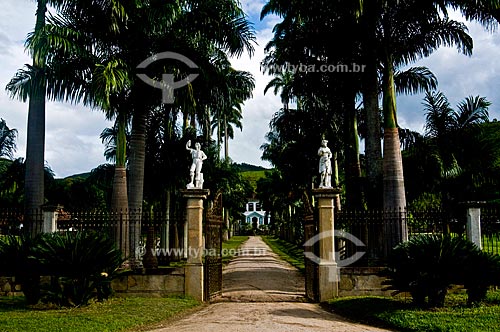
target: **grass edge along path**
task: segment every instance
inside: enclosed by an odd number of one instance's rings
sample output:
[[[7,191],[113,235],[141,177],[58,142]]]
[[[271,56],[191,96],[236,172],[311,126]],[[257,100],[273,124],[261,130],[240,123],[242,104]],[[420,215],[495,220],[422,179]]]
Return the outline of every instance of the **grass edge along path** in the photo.
[[[272,251],[276,254],[282,259],[298,269],[302,274],[305,272],[304,258],[303,249],[296,245],[272,236],[261,236],[262,240],[270,247]]]
[[[332,300],[326,305],[327,309],[348,319],[374,326],[405,332],[490,332],[500,331],[500,290],[489,292],[487,301],[480,306],[472,307],[465,306],[466,299],[465,294],[449,294],[446,308],[420,309],[416,308],[411,304],[409,299],[367,296],[363,297],[349,297]]]
[[[0,297],[0,331],[16,332],[20,331],[54,332],[58,331],[71,332],[87,332],[103,331],[107,332],[120,331],[140,331],[175,318],[200,306],[200,302],[190,298],[179,297],[153,298],[130,297],[124,298],[113,298],[100,303],[93,303],[88,306],[75,308],[63,308],[49,307],[45,305],[26,306],[23,297]]]
[[[238,250],[244,242],[246,242],[249,238],[249,236],[234,236],[229,239],[230,240],[224,241],[222,243],[222,261],[223,265],[224,265],[228,264],[231,259],[235,257]]]

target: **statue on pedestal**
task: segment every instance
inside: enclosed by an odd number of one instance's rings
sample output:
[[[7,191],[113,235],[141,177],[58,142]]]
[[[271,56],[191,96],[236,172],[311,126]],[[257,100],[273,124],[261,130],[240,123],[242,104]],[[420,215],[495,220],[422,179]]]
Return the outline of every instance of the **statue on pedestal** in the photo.
[[[328,141],[323,139],[320,147],[318,151],[318,156],[320,157],[319,164],[320,181],[319,188],[332,188],[331,183],[332,168],[331,163],[332,154],[330,150],[327,145]]]
[[[201,149],[200,143],[195,143],[195,149],[191,149],[191,140],[189,140],[186,145],[186,149],[191,153],[192,160],[192,164],[190,168],[190,182],[187,186],[187,189],[202,189],[204,180],[203,179],[203,173],[201,173],[202,165],[203,165],[203,161],[207,159],[206,155]]]

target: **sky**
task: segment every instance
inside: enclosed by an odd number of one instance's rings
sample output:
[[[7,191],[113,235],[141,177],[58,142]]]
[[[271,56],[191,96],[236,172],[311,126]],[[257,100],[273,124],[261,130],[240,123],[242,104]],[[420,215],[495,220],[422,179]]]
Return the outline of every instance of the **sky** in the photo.
[[[471,57],[460,55],[455,48],[441,48],[428,58],[421,60],[414,65],[427,66],[438,78],[439,88],[448,98],[453,107],[460,101],[470,95],[486,96],[492,103],[490,110],[490,118],[500,118],[500,60],[500,34],[487,32],[484,28],[476,24],[467,23],[470,33],[474,40],[474,51]],[[106,121],[102,112],[77,105],[57,102],[47,102],[46,124],[45,160],[59,178],[74,174],[87,172],[106,161],[103,155],[104,147],[99,138],[101,131],[112,124]],[[271,90],[264,96],[264,87],[273,78],[263,74],[260,70],[260,63],[264,56],[264,47],[272,37],[272,28],[279,21],[279,17],[271,16],[260,22],[260,12],[265,0],[241,0],[242,5],[256,31],[257,42],[253,58],[246,55],[231,61],[236,69],[250,71],[256,79],[256,87],[252,99],[245,102],[243,109],[243,131],[236,130],[234,140],[230,141],[229,150],[231,158],[236,162],[270,167],[269,163],[261,160],[262,152],[259,147],[265,142],[265,135],[269,130],[269,122],[273,115],[282,106],[279,97],[273,95]],[[33,30],[35,20],[36,0],[2,0],[2,10],[0,14],[0,117],[6,120],[8,127],[18,129],[17,151],[14,157],[24,157],[26,145],[27,104],[10,98],[4,88],[17,69],[32,62],[24,49],[24,41],[27,34]],[[424,116],[422,104],[423,94],[409,96],[398,96],[397,101],[399,126],[423,132]]]

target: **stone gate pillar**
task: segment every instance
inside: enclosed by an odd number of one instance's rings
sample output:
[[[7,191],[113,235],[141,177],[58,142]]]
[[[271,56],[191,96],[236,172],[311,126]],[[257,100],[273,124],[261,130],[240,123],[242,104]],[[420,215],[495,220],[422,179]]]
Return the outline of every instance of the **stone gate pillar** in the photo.
[[[341,191],[336,188],[322,188],[312,190],[317,202],[317,206],[319,214],[318,235],[319,246],[318,279],[318,292],[319,302],[324,302],[338,296],[339,277],[339,273],[335,256],[334,225],[334,201]]]
[[[199,301],[203,301],[204,293],[204,281],[203,252],[204,248],[203,239],[203,203],[209,194],[209,189],[185,189],[181,191],[183,197],[187,199],[186,213],[187,233],[187,245],[184,249],[187,254],[187,263],[185,267],[185,295],[190,296]]]
[[[469,201],[462,204],[466,206],[466,237],[469,241],[474,243],[482,250],[481,231],[481,206],[487,205],[485,201]]]

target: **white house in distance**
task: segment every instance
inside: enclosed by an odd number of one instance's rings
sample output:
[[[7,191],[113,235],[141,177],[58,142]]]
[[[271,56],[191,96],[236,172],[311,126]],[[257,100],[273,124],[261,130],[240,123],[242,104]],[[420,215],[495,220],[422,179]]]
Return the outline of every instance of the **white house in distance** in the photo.
[[[252,225],[252,228],[256,229],[261,227],[263,225],[267,225],[268,221],[266,217],[266,211],[263,211],[262,206],[259,200],[255,199],[250,199],[246,205],[246,210],[244,214],[245,219],[244,222]]]

